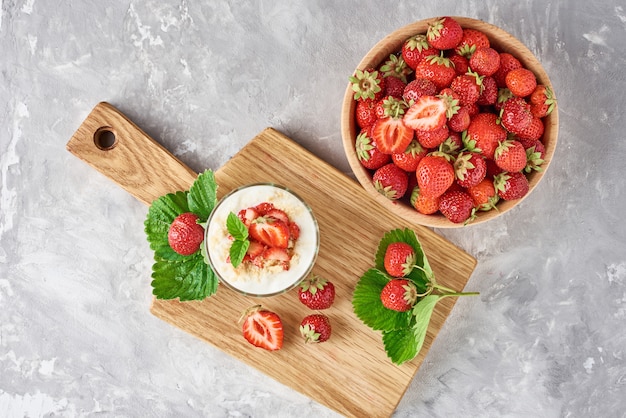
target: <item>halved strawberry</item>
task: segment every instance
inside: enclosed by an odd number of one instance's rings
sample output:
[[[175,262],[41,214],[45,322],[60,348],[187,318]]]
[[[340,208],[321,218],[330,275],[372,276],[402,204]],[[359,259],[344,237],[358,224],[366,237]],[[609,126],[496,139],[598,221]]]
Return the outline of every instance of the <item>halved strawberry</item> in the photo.
[[[240,220],[245,224],[243,225],[249,226],[251,222],[259,216],[259,214],[257,210],[253,208],[246,208],[248,209],[243,209],[238,212],[238,216]]]
[[[438,129],[445,125],[447,121],[446,112],[447,108],[443,99],[435,96],[422,96],[411,106],[405,114],[403,119],[405,125],[414,130],[429,131],[433,131]]]
[[[284,211],[280,209],[274,208],[267,212],[266,216],[274,218],[283,222],[287,224],[289,224],[290,221],[288,216]]]
[[[263,202],[254,207],[254,210],[256,210],[258,214],[258,216],[265,216],[268,212],[274,208],[273,204],[269,202]]]
[[[380,119],[373,125],[372,132],[372,138],[380,151],[385,154],[390,154],[404,152],[410,143],[414,136],[414,131],[405,125],[402,118],[397,119],[390,117],[388,118]]]
[[[259,242],[254,240],[250,240],[250,244],[246,253],[246,256],[244,257],[244,261],[252,261],[254,260],[262,254],[265,249],[265,246]]]
[[[261,243],[270,247],[283,248],[288,248],[290,234],[288,224],[270,217],[259,217],[249,225],[249,234],[251,238]]]
[[[261,256],[264,260],[269,261],[270,265],[282,265],[283,269],[288,270],[289,268],[290,257],[286,250],[282,248],[270,247],[265,249]]]
[[[284,335],[283,326],[280,318],[276,313],[263,309],[261,305],[255,305],[244,312],[242,316],[243,323],[242,330],[244,338],[249,342],[255,346],[271,351],[279,350],[283,345],[283,339]]]

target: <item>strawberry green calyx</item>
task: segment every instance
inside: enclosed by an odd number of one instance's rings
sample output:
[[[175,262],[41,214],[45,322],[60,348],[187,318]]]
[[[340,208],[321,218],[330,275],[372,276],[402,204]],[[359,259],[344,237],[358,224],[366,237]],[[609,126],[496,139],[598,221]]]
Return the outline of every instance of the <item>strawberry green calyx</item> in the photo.
[[[540,166],[545,162],[541,157],[541,152],[537,151],[535,145],[526,150],[527,160],[527,164],[523,171],[529,173],[534,170],[540,172],[544,169]]]
[[[402,57],[394,54],[390,54],[389,59],[379,68],[383,73],[383,77],[394,76],[400,79],[405,83],[407,82],[407,76],[413,72]]]
[[[455,98],[450,94],[444,93],[436,96],[440,98],[444,101],[444,103],[446,110],[446,117],[449,121],[455,114],[457,114],[460,108],[459,100]]]
[[[546,100],[545,103],[548,107],[546,114],[547,115],[551,114],[556,106],[557,101],[555,97],[553,92],[550,87],[546,86],[545,89]]]
[[[382,89],[381,89],[378,71],[374,70],[371,71],[367,70],[356,70],[355,75],[350,77],[349,80],[352,84],[352,89],[354,92],[354,100],[363,100],[368,99],[373,100]]]
[[[457,156],[454,162],[455,173],[457,178],[462,181],[463,181],[468,174],[468,171],[475,168],[475,166],[470,160],[472,157],[472,153],[462,153]]]
[[[383,100],[384,116],[389,117],[396,119],[402,118],[405,112],[408,108],[408,104],[403,100],[398,99],[392,96],[390,96]]]
[[[369,151],[375,148],[370,138],[365,132],[360,132],[356,139],[356,143],[355,148],[357,155],[360,160],[364,160],[366,161],[370,159],[370,155]]]
[[[316,329],[307,324],[300,327],[300,332],[303,337],[304,337],[305,341],[305,343],[316,343],[320,341],[320,336],[322,335],[314,330]]]
[[[406,41],[406,47],[411,50],[417,49],[420,53],[421,52],[430,48],[426,35],[422,34],[418,34],[410,38]]]
[[[455,66],[454,62],[452,61],[448,58],[444,56],[444,51],[441,51],[439,55],[430,55],[424,59],[432,64],[442,65],[449,68],[454,68]]]
[[[307,291],[314,295],[316,294],[318,290],[323,290],[326,285],[327,285],[328,281],[321,277],[314,275],[302,281],[300,285],[302,291],[305,292]]]
[[[481,94],[484,90],[484,86],[483,82],[484,76],[479,75],[478,73],[473,71],[470,69],[469,68],[466,74],[471,76],[475,78],[476,82],[476,85],[479,86],[479,87]]]

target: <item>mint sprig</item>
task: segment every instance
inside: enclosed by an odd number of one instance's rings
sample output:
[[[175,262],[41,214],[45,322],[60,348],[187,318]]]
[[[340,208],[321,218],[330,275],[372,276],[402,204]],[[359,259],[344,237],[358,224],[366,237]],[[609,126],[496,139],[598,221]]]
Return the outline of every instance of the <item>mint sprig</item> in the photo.
[[[438,301],[445,297],[472,295],[479,294],[475,292],[462,293],[437,284],[432,270],[415,232],[409,229],[397,229],[387,232],[381,239],[374,260],[375,267],[366,271],[357,284],[354,291],[352,302],[354,312],[365,324],[374,330],[382,332],[382,340],[386,353],[393,363],[400,365],[415,358],[423,346],[432,315]],[[416,264],[409,274],[404,278],[413,282],[416,286],[421,297],[411,310],[404,312],[399,312],[388,309],[383,305],[380,296],[383,287],[393,278],[386,273],[384,266],[384,257],[387,247],[394,242],[405,242],[412,246],[416,254]]]
[[[248,229],[238,216],[231,212],[230,211],[226,223],[228,232],[233,238],[233,242],[230,247],[229,254],[231,264],[236,268],[240,265],[244,258],[250,245],[250,241],[248,239]]]
[[[159,299],[201,300],[217,292],[218,281],[213,271],[206,262],[202,250],[186,257],[173,251],[169,245],[167,236],[171,223],[178,215],[188,212],[195,213],[199,218],[199,222],[205,223],[217,202],[216,192],[217,188],[213,172],[209,169],[197,177],[189,191],[180,191],[162,196],[154,201],[151,205],[144,223],[146,235],[151,248],[154,252],[154,263],[152,269],[152,279],[153,294]]]

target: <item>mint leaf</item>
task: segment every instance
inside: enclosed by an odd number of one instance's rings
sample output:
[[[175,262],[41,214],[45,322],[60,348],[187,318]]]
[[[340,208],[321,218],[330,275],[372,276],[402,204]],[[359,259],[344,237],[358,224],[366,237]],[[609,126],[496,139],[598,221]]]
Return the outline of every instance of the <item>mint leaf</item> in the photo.
[[[187,200],[187,192],[180,192],[168,194],[159,198],[152,203],[148,211],[147,217],[144,223],[146,235],[151,248],[155,253],[155,258],[173,261],[179,261],[184,259],[185,257],[173,251],[170,246],[167,238],[170,225],[176,217],[182,213],[189,212]]]
[[[389,331],[408,327],[412,315],[410,310],[406,312],[399,312],[388,309],[383,306],[380,296],[383,288],[389,282],[390,278],[387,274],[377,269],[370,269],[361,277],[355,288],[352,301],[353,309],[358,318],[362,320],[365,324],[375,330]]]
[[[226,223],[227,229],[230,235],[236,240],[242,241],[248,239],[248,230],[244,223],[243,223],[239,217],[232,212],[231,211],[228,215]]]
[[[153,267],[152,281],[153,293],[158,299],[173,299],[178,298],[182,301],[195,300],[201,300],[213,294],[217,291],[218,281],[214,273],[204,261],[203,257],[199,252],[187,258],[184,262],[174,262],[163,260],[157,260]]]
[[[197,215],[203,222],[207,220],[217,203],[217,185],[215,181],[214,174],[211,170],[206,170],[197,177],[189,190],[188,199],[189,210]]]
[[[247,240],[237,240],[233,241],[229,251],[230,262],[235,268],[239,266],[243,260],[250,245],[250,241],[246,239]]]
[[[429,323],[436,304],[444,296],[431,294],[421,299],[413,308],[413,314],[415,317],[415,323],[413,326],[413,332],[415,341],[417,345],[416,346],[417,353],[420,351],[426,336]]]
[[[411,328],[407,327],[402,329],[383,332],[382,338],[386,353],[393,363],[397,365],[400,365],[407,361],[411,360],[416,356],[419,351],[416,342],[415,336]]]

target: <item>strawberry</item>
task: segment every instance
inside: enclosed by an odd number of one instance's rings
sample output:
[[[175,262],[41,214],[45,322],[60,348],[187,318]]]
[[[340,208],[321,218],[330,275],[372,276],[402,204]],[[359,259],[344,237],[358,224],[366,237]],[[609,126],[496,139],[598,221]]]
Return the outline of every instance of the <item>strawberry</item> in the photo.
[[[447,118],[446,113],[447,109],[444,100],[436,96],[422,96],[408,109],[403,118],[404,124],[411,129],[423,131],[433,131],[438,129],[445,125]]]
[[[456,182],[462,187],[467,188],[476,185],[484,179],[487,171],[486,164],[484,157],[478,154],[474,153],[461,152],[454,162],[454,166],[456,178]]]
[[[399,118],[387,117],[389,118],[379,119],[372,127],[372,138],[380,151],[385,154],[390,154],[402,152],[408,147],[409,143],[413,140],[414,134],[413,130],[405,124],[403,118]]]
[[[506,87],[510,90],[513,95],[519,97],[525,97],[530,95],[534,91],[537,86],[537,81],[533,72],[525,68],[519,68],[509,71],[505,78]]]
[[[421,159],[427,154],[427,150],[422,147],[419,142],[413,139],[405,151],[401,153],[395,153],[391,155],[392,162],[405,171],[410,172],[415,172],[418,164]]]
[[[382,289],[380,297],[382,303],[385,308],[400,312],[404,312],[410,310],[415,304],[417,300],[417,290],[414,284],[410,281],[406,279],[392,279]]]
[[[393,77],[404,83],[408,82],[406,77],[412,73],[412,69],[408,66],[403,57],[395,54],[391,54],[388,60],[380,66],[380,71],[382,72],[385,79],[385,85],[388,85],[389,78]]]
[[[542,171],[541,165],[544,163],[545,151],[545,147],[540,141],[536,141],[534,144],[526,149],[527,163],[524,171],[528,173],[533,170],[538,171]]]
[[[283,326],[280,318],[276,313],[263,309],[261,305],[256,305],[246,310],[242,316],[243,323],[242,330],[244,338],[254,346],[268,350],[273,351],[281,349],[283,345]]]
[[[435,130],[421,131],[423,130],[416,130],[415,132],[417,140],[422,146],[428,149],[437,147],[445,141],[449,136],[449,127],[445,124],[439,128]]]
[[[290,220],[287,214],[287,213],[280,209],[274,208],[268,211],[267,210],[266,216],[279,220],[285,223],[285,224],[289,224]]]
[[[384,90],[384,79],[381,72],[371,69],[367,69],[365,70],[356,70],[354,75],[349,78],[354,94],[354,100],[360,101],[365,100],[372,100],[377,101],[382,97]]]
[[[469,106],[460,106],[456,112],[449,119],[447,123],[449,130],[459,133],[464,131],[468,128],[471,121]]]
[[[463,38],[463,29],[457,21],[450,17],[445,17],[434,20],[428,24],[427,33],[428,42],[434,47],[441,50],[453,49],[457,47]]]
[[[439,211],[449,220],[454,223],[466,223],[472,220],[473,216],[474,203],[472,197],[467,192],[459,190],[452,190],[445,193],[441,196],[439,207]]]
[[[494,159],[496,163],[503,171],[516,172],[523,170],[526,165],[526,150],[520,142],[515,140],[506,140],[499,145],[495,151],[494,155]]]
[[[487,171],[486,177],[495,178],[496,176],[504,171],[499,167],[497,165],[493,159],[486,159]]]
[[[362,131],[357,137],[355,147],[358,160],[365,168],[375,170],[390,162],[391,158],[390,154],[383,154],[372,140],[367,134],[368,133]]]
[[[384,96],[391,96],[397,98],[402,98],[407,83],[403,81],[399,78],[395,76],[387,76],[385,79],[385,83]]]
[[[436,197],[442,195],[452,184],[455,178],[454,169],[451,163],[443,156],[429,154],[420,161],[417,168],[416,173],[418,185],[422,193],[432,197]]]
[[[257,217],[260,216],[265,216],[270,210],[274,209],[274,205],[272,203],[268,202],[262,202],[257,205],[253,208],[257,213]]]
[[[498,145],[507,138],[507,134],[504,128],[497,123],[497,116],[492,113],[478,113],[471,121],[467,131],[467,141],[473,141],[475,145],[475,151],[481,150],[480,151],[487,159],[493,159],[494,152]]]
[[[453,53],[448,57],[454,68],[457,75],[466,74],[469,69],[469,60],[464,56],[457,53]]]
[[[410,201],[412,206],[420,213],[428,215],[436,213],[438,211],[440,196],[434,197],[428,196],[421,193],[419,187],[414,187],[410,197]]]
[[[301,322],[299,329],[302,336],[305,340],[305,343],[319,343],[327,341],[330,338],[332,330],[329,318],[322,314],[312,314],[305,317]]]
[[[479,99],[482,89],[482,77],[476,73],[470,71],[468,73],[456,76],[451,83],[450,87],[458,96],[460,105],[470,105],[474,103]]]
[[[490,48],[490,43],[489,39],[485,33],[481,31],[475,29],[467,28],[463,28],[463,35],[460,42],[455,49],[456,53],[468,59],[470,59],[476,50],[480,48]]]
[[[494,178],[494,185],[499,197],[505,200],[513,200],[518,199],[526,195],[529,190],[529,184],[525,175],[521,172],[507,173],[509,172],[503,172]]]
[[[384,267],[388,274],[394,277],[403,277],[408,275],[414,267],[416,263],[416,253],[414,249],[410,244],[403,242],[394,242],[387,246],[384,257]]]
[[[496,101],[494,105],[495,109],[498,113],[501,112],[504,105],[508,100],[514,97],[513,95],[508,88],[504,87],[498,89],[498,93]]]
[[[467,188],[467,193],[471,196],[474,203],[474,207],[478,210],[482,211],[486,211],[497,208],[495,206],[499,199],[499,197],[496,193],[493,182],[493,178],[489,177],[484,179],[476,185]]]
[[[452,80],[457,74],[451,61],[442,55],[433,55],[427,57],[419,63],[415,69],[415,78],[425,78],[431,80],[439,90],[449,86]]]
[[[263,260],[263,265],[282,266],[284,270],[288,270],[290,266],[290,257],[286,249],[282,248],[274,247],[267,247],[260,256]]]
[[[387,96],[382,99],[376,103],[375,110],[376,117],[380,119],[388,117],[392,117],[396,119],[401,118],[404,114],[407,108],[408,107],[404,101],[393,96]]]
[[[260,216],[251,223],[249,227],[249,237],[267,246],[272,247],[280,248],[284,249],[288,247],[290,235],[288,224],[271,217]]]
[[[543,121],[537,116],[533,115],[531,123],[517,135],[519,140],[524,146],[526,148],[531,144],[540,139],[543,135],[545,127]],[[532,105],[531,107],[531,114],[532,112]]]
[[[192,255],[198,251],[204,239],[204,228],[198,223],[199,217],[191,212],[187,212],[177,216],[170,225],[168,232],[168,242],[171,248],[177,253],[184,256]]]
[[[482,106],[487,106],[494,105],[498,98],[498,89],[497,84],[494,78],[489,76],[482,77],[482,88],[481,93],[476,103]]]
[[[392,163],[383,166],[374,172],[373,181],[375,189],[386,197],[392,200],[400,199],[406,192],[408,185],[408,176],[406,172],[396,165]]]
[[[460,133],[451,131],[449,137],[438,147],[438,152],[451,157],[456,157],[463,147],[462,137]]]
[[[401,54],[404,60],[409,67],[414,70],[421,61],[426,57],[434,55],[436,56],[440,55],[440,51],[429,44],[426,35],[422,34],[419,34],[407,39],[404,43],[401,50]]]
[[[402,98],[408,103],[417,101],[420,97],[425,96],[434,96],[437,92],[437,87],[431,80],[423,78],[418,78],[413,80],[407,84],[402,94]]]
[[[334,301],[335,295],[335,288],[332,282],[318,276],[311,276],[301,281],[298,291],[298,297],[301,303],[313,310],[322,310],[330,308]]]
[[[496,73],[496,72],[500,66],[500,54],[495,49],[488,47],[477,48],[469,61],[470,68],[479,75],[484,76],[491,76]]]
[[[502,88],[506,86],[506,76],[512,69],[522,68],[522,64],[516,57],[509,53],[501,52],[500,55],[500,67],[493,76],[496,81],[499,88]]]
[[[258,211],[254,208],[250,207],[250,208],[243,209],[238,212],[238,216],[241,221],[243,222],[246,227],[250,227],[249,226],[253,220],[257,218],[259,215]]]
[[[363,101],[358,101],[356,105],[355,115],[357,124],[360,128],[366,128],[374,124],[378,118],[376,112],[376,102],[372,100],[367,100]]]
[[[524,131],[532,122],[533,116],[530,110],[530,106],[523,98],[517,97],[512,97],[504,103],[501,113],[501,124],[507,131],[518,134]]]
[[[538,84],[534,91],[531,94],[529,98],[529,102],[531,106],[531,112],[535,116],[539,118],[545,117],[551,113],[554,109],[556,105],[556,99],[551,89],[543,84]]]

